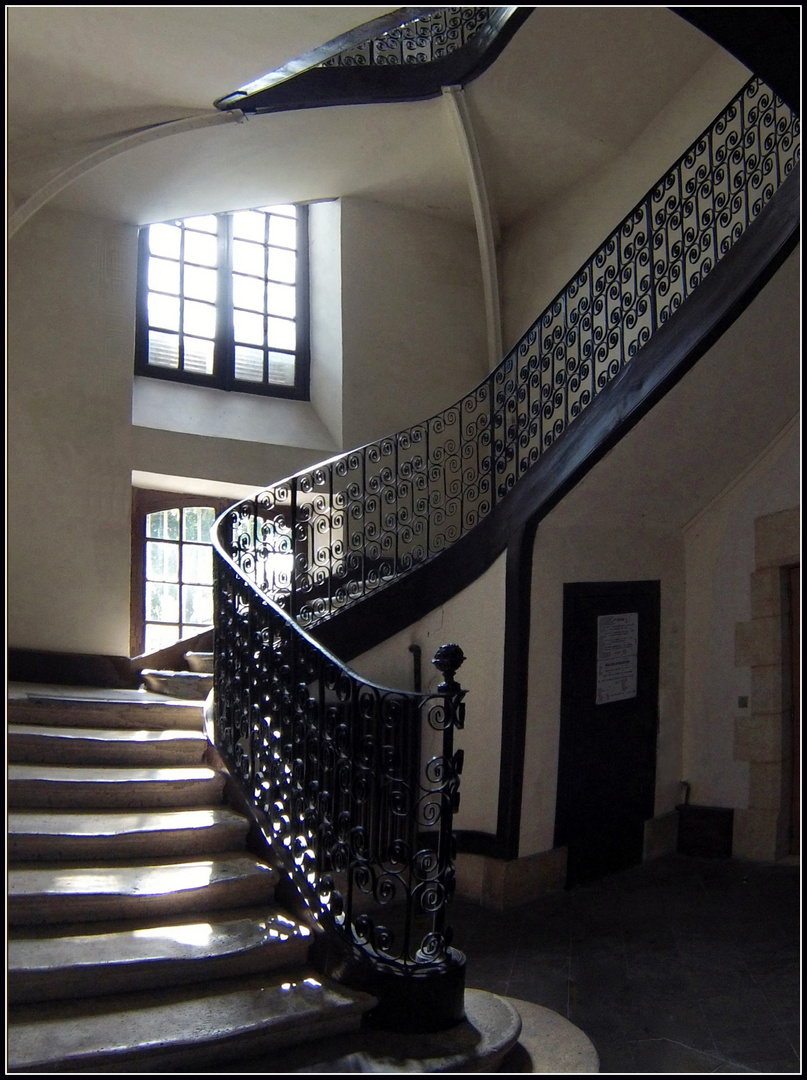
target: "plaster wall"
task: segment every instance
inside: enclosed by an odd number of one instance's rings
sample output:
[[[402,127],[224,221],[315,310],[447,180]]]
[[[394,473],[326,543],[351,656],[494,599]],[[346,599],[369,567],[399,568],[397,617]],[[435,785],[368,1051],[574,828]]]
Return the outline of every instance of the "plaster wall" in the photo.
[[[10,241],[8,253],[8,465],[8,581],[7,604],[10,646],[96,653],[128,654],[132,361],[136,247],[134,231],[122,225],[48,209],[37,215]]]
[[[708,125],[746,81],[750,73],[730,55],[718,49],[626,151],[565,192],[538,205],[503,233],[499,256],[503,334],[506,349],[512,346],[615,227]]]
[[[484,312],[477,240],[474,231],[436,218],[391,208],[362,198],[342,199],[343,442],[349,449],[422,421],[459,399],[487,375]]]
[[[495,834],[497,825],[501,739],[504,633],[505,556],[503,554],[477,581],[414,625],[354,660],[352,665],[364,678],[385,686],[413,689],[413,658],[408,646],[420,645],[422,656],[422,685],[424,693],[434,692],[442,676],[430,663],[441,644],[458,643],[467,657],[456,677],[467,693],[465,728],[455,733],[455,747],[464,749],[465,758],[460,787],[460,806],[454,820],[456,829],[475,830]]]
[[[800,505],[800,425],[795,419],[748,469],[689,523],[683,534],[686,575],[686,620],[685,685],[682,777],[690,783],[693,803],[742,809],[749,806],[749,762],[734,757],[735,721],[749,716],[753,702],[752,671],[750,665],[737,666],[735,650],[735,626],[752,619],[752,576],[757,567],[755,551],[755,519]]]
[[[484,374],[484,343],[475,240],[469,230],[360,200],[350,200],[345,214],[336,202],[314,208],[313,337],[315,375],[311,403],[288,402],[132,378],[138,231],[134,227],[48,207],[33,217],[11,240],[8,259],[9,539],[9,644],[19,648],[126,655],[128,651],[131,486],[133,474],[170,477],[174,491],[226,484],[259,488],[339,452],[377,436],[426,418],[461,395]]]

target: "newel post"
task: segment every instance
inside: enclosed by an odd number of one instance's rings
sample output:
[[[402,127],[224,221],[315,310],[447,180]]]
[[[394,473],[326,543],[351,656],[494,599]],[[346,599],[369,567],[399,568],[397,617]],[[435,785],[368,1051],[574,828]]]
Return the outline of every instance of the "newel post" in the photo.
[[[464,699],[466,692],[455,679],[456,672],[466,659],[462,650],[456,643],[440,646],[431,662],[443,676],[443,681],[437,686],[437,693],[443,696],[444,706],[444,717],[442,727],[441,773],[443,794],[439,841],[439,860],[443,875],[444,901],[437,913],[435,928],[441,935],[445,933],[446,919],[446,905],[454,890],[454,866],[455,848],[453,832],[453,818],[459,807],[459,786],[463,763],[463,753],[461,749],[455,752],[453,738],[454,730],[464,728],[465,712]]]

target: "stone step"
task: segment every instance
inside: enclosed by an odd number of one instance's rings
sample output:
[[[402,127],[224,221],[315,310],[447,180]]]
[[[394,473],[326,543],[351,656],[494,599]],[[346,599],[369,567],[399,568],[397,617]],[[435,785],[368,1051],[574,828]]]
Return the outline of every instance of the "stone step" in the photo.
[[[58,808],[90,809],[95,808],[111,808],[206,807],[221,804],[225,777],[213,769],[204,766],[190,767],[126,768],[12,764],[7,769],[8,806],[13,809]]]
[[[176,730],[132,730],[95,728],[47,727],[39,724],[8,724],[8,760],[15,763],[39,763],[101,765],[105,764],[130,765],[188,764],[200,763],[207,745],[207,740],[201,731]]]
[[[12,722],[65,727],[91,727],[160,730],[166,728],[201,731],[203,726],[203,707],[201,702],[154,697],[138,691],[123,691],[97,692],[93,695],[43,692],[10,694],[8,702],[9,718]]]
[[[213,674],[190,671],[176,671],[145,669],[140,673],[146,691],[172,696],[181,699],[203,701],[213,687]]]
[[[214,671],[214,652],[188,652],[185,655],[190,671],[212,674]]]
[[[263,1052],[267,1054],[302,1041],[308,1042],[358,1029],[363,1014],[376,1003],[369,995],[337,986],[304,969],[286,973],[216,981],[201,987],[136,993],[75,1002],[68,1009],[61,1003],[39,1003],[14,1007],[8,1014],[8,1069],[28,1072],[129,1070],[133,1071],[207,1069],[219,1062],[226,1066],[238,1054]]]
[[[7,943],[9,1003],[59,1000],[176,986],[188,983],[202,984],[209,980],[305,964],[312,931],[275,908],[213,914],[207,921],[161,924],[140,929],[53,937],[18,938]]]
[[[246,854],[230,854],[203,860],[157,864],[123,864],[104,866],[56,866],[12,868],[7,873],[7,913],[9,926],[22,926],[116,919],[169,919],[173,914],[247,906],[262,902],[271,903],[278,873],[264,863]]]
[[[105,860],[197,855],[244,848],[249,827],[247,819],[222,806],[206,809],[157,811],[136,813],[124,812],[14,811],[7,815],[7,853],[12,862],[23,862],[40,860],[57,861]]]

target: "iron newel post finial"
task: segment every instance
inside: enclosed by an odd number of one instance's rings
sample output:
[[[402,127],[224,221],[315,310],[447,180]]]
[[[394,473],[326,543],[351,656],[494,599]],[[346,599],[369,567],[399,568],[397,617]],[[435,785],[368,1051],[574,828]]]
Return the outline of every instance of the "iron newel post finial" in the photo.
[[[460,685],[454,679],[455,674],[466,658],[461,648],[456,644],[445,644],[438,649],[431,663],[443,674],[445,681],[437,687],[438,692],[443,693],[455,692],[461,689]]]

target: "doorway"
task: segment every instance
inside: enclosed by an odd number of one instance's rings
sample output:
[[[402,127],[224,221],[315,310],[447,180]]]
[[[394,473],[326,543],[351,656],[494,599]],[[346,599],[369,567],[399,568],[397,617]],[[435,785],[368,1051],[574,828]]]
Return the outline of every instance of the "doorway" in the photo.
[[[659,581],[564,584],[561,707],[555,845],[568,849],[567,886],[588,881],[642,862],[645,820],[653,816],[658,715],[660,587]]]

